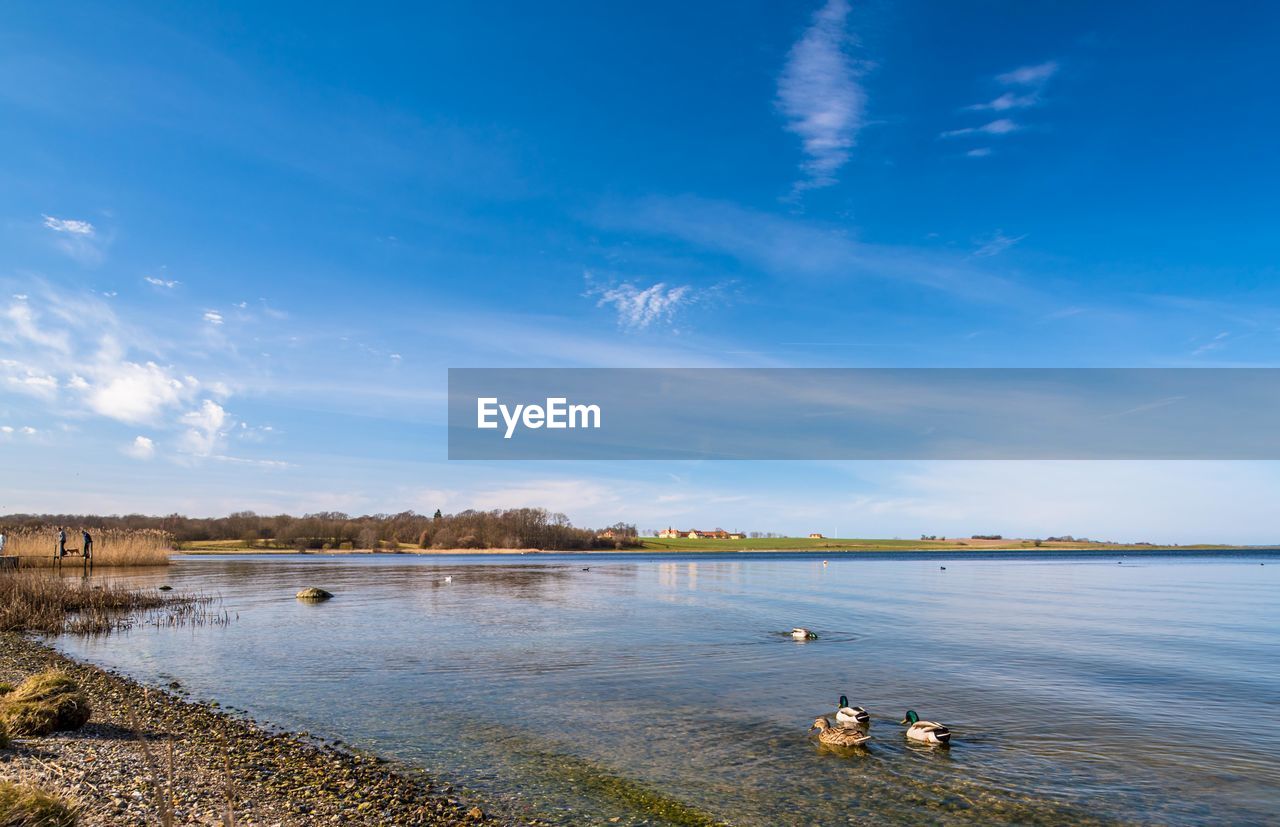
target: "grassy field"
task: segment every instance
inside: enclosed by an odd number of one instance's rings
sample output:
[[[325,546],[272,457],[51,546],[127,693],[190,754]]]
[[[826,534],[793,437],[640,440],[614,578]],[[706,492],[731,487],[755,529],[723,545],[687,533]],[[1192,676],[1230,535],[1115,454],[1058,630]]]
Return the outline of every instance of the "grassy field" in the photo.
[[[971,539],[917,540],[862,538],[752,538],[736,540],[694,539],[679,538],[672,539],[643,538],[645,551],[677,551],[681,552],[759,550],[806,551],[884,551],[907,550],[964,550],[977,551],[1010,550],[1132,550],[1161,548],[1156,546],[1082,542],[1042,542],[1037,546],[1036,541],[1028,539],[983,540]],[[1182,549],[1221,549],[1229,546],[1178,546]]]
[[[953,551],[1138,550],[1154,550],[1160,548],[1173,548],[1181,550],[1208,550],[1234,548],[1226,545],[1157,546],[1145,544],[1126,544],[1075,542],[1043,542],[1038,546],[1030,539],[982,540],[962,538],[923,541],[919,540],[863,538],[752,538],[736,540],[642,538],[642,548],[608,553],[699,552],[749,551],[903,551],[926,550]],[[181,552],[234,554],[255,553],[289,553],[294,549],[263,542],[249,549],[241,540],[210,540],[206,541],[180,543],[177,550]],[[411,553],[426,553],[414,546],[402,543],[399,551]],[[475,549],[452,550],[461,554],[490,553],[495,550]],[[450,550],[430,550],[435,554]],[[324,550],[311,553],[332,553]],[[352,551],[344,546],[343,552]]]

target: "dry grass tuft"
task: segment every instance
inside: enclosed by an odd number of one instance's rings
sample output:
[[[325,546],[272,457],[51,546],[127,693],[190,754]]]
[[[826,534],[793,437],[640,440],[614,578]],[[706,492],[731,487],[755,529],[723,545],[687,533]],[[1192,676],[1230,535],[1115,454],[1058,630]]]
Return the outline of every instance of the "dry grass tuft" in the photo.
[[[27,678],[13,691],[0,699],[0,720],[14,736],[44,736],[56,731],[68,731],[80,729],[90,719],[91,711],[88,697],[71,677],[56,670],[48,670]]]
[[[6,725],[0,720],[0,749],[7,749],[10,744],[10,739]],[[0,822],[1,825],[4,822]]]
[[[94,541],[92,562],[94,566],[149,566],[168,565],[173,546],[172,537],[166,532],[154,529],[103,529],[90,531]],[[23,527],[7,530],[1,525],[0,530],[7,535],[4,554],[22,557],[21,567],[49,567],[55,564],[57,526]],[[79,527],[70,527],[68,531],[67,549],[80,549]],[[64,558],[63,565],[79,563],[79,558]]]
[[[4,827],[74,827],[78,819],[79,807],[34,787],[7,781],[0,781],[0,824]]]

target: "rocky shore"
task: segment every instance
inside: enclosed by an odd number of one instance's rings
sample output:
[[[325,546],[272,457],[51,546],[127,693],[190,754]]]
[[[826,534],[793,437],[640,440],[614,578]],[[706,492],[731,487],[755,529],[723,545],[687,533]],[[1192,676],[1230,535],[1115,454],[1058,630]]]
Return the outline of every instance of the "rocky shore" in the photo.
[[[151,690],[132,680],[71,659],[28,637],[0,633],[0,682],[14,682],[53,667],[71,675],[89,695],[93,709],[91,721],[80,730],[33,738],[15,738],[9,749],[0,749],[0,778],[34,785],[82,805],[81,826],[164,825],[165,800],[172,799],[172,824],[249,825],[494,825],[502,822],[418,772],[388,764],[377,757],[349,752],[293,734],[273,732],[255,723],[179,697],[176,691]]]

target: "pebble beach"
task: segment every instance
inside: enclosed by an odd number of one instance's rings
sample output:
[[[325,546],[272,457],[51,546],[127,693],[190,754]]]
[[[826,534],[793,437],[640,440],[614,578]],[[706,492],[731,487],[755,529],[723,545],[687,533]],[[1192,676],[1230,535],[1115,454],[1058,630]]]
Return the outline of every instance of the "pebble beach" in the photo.
[[[14,683],[50,667],[68,673],[89,695],[93,711],[89,723],[79,730],[42,737],[16,738],[8,749],[0,749],[0,778],[37,786],[82,807],[79,824],[89,826],[166,824],[165,799],[172,799],[172,823],[212,825],[490,825],[506,823],[418,771],[292,733],[274,731],[258,723],[182,697],[180,685],[150,689],[130,679],[71,659],[27,635],[0,633],[0,682]]]

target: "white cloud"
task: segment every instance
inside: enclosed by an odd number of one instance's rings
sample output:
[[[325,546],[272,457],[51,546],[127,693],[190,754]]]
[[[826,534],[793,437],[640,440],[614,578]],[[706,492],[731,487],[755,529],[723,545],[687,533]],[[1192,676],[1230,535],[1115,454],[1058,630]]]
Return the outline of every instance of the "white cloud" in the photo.
[[[137,436],[134,440],[122,449],[125,454],[139,460],[149,460],[155,455],[155,446],[153,440],[144,436]]]
[[[204,312],[202,319],[214,325],[222,325],[224,322],[223,316],[218,311],[209,310]]]
[[[979,245],[972,255],[976,257],[994,257],[1024,239],[1025,235],[1014,237],[1005,236],[1002,230],[998,230],[990,237],[980,241]]]
[[[183,402],[193,391],[184,381],[175,377],[169,369],[149,361],[145,363],[111,360],[108,353],[101,353],[96,363],[84,366],[92,381],[74,375],[69,385],[82,391],[91,410],[101,415],[131,424],[156,421],[160,413]]]
[[[181,417],[181,422],[189,427],[181,439],[181,447],[185,451],[196,456],[205,457],[214,455],[229,426],[229,418],[225,410],[215,402],[205,399],[199,409],[188,412]]]
[[[964,108],[971,111],[995,111],[1000,112],[1020,108],[1024,108],[1036,105],[1040,101],[1037,94],[1018,94],[1011,92],[1007,92],[988,102],[970,105]]]
[[[778,82],[777,104],[788,120],[786,129],[800,137],[807,160],[801,166],[806,178],[795,185],[797,190],[824,187],[836,183],[836,174],[847,161],[858,132],[863,125],[866,97],[848,52],[851,39],[846,26],[850,8],[848,0],[829,0],[814,16],[810,26],[792,48]]]
[[[987,157],[992,154],[992,149],[988,147],[982,147],[969,150],[964,154],[968,157],[977,158]]]
[[[1016,131],[1021,127],[1011,119],[1001,118],[990,122],[981,126],[964,128],[946,131],[941,133],[941,137],[955,137],[974,134],[1003,135]]]
[[[1024,66],[996,76],[997,81],[1005,85],[1026,86],[1040,86],[1058,71],[1060,65],[1055,61],[1047,61],[1040,64]]]
[[[91,266],[99,264],[103,258],[103,252],[99,243],[99,235],[95,227],[87,221],[71,219],[63,219],[48,215],[43,215],[43,226],[54,233],[54,244],[60,251],[83,265]],[[110,239],[101,239],[105,242]]]
[[[0,432],[6,435],[10,435],[14,432],[14,428],[8,425],[0,426]]]
[[[44,226],[56,232],[92,237],[95,233],[93,225],[89,222],[71,219],[61,219],[47,214],[42,216],[44,220]]]
[[[4,384],[12,390],[50,402],[56,397],[58,386],[56,377],[13,359],[0,359],[0,375],[3,379]]]
[[[645,329],[656,323],[672,321],[677,311],[694,300],[692,288],[688,286],[668,287],[665,283],[659,282],[643,289],[631,283],[625,283],[603,287],[590,287],[587,294],[598,296],[597,307],[612,306],[617,314],[618,323],[621,327],[636,330]]]
[[[160,278],[149,276],[144,277],[144,281],[154,286],[155,286],[167,289],[171,289],[182,283],[176,280],[165,280]]]
[[[20,297],[15,296],[15,300],[0,316],[0,341],[13,345],[33,345],[41,348],[54,350],[62,354],[69,353],[71,348],[68,334],[57,322],[46,319],[26,301],[27,297],[24,295]]]
[[[38,430],[33,427],[29,426],[24,426],[18,430],[24,435],[31,436],[36,434]]]
[[[964,108],[968,111],[979,111],[1004,112],[1036,106],[1041,102],[1041,90],[1050,77],[1058,71],[1058,64],[1053,60],[1041,64],[1026,66],[998,75],[996,81],[1005,86],[1016,86],[1018,90],[1005,91],[990,101],[970,105]],[[995,135],[1007,134],[1020,128],[1014,121],[1002,117],[983,126],[951,130],[940,133],[944,138],[983,133]],[[970,157],[982,157],[970,153]]]

